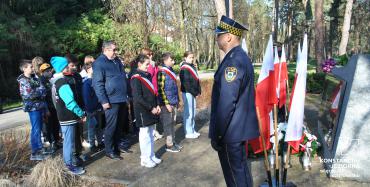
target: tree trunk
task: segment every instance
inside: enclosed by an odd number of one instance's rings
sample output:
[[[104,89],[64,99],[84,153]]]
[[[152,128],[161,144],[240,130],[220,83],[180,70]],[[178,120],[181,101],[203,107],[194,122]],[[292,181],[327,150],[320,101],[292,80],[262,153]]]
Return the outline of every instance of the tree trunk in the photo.
[[[226,15],[226,11],[225,2],[224,0],[214,0],[216,8],[217,16],[218,17],[217,24],[218,22],[222,16],[222,15]],[[225,55],[223,51],[219,50],[220,60],[219,64],[221,62],[224,56]]]
[[[340,1],[342,0],[334,0],[332,4],[332,6],[329,13],[330,17],[332,18],[330,22],[329,35],[329,39],[328,48],[327,53],[328,51],[328,56],[331,57],[333,56],[333,43],[334,39],[338,37],[338,20],[339,14],[338,9],[339,11]]]
[[[146,0],[142,0],[141,2],[142,4],[142,8],[141,6],[142,10],[141,14],[142,20],[142,26],[141,30],[142,28],[143,39],[143,43],[144,47],[148,47],[148,44],[150,32],[148,28],[148,20],[147,9]]]
[[[346,8],[345,12],[343,25],[342,30],[342,35],[340,44],[339,49],[339,55],[347,54],[346,53],[346,49],[348,42],[349,37],[349,33],[351,17],[352,12],[353,0],[347,0]]]
[[[278,37],[278,30],[280,29],[278,29],[279,11],[279,0],[275,0],[275,16],[274,25],[274,29],[273,38],[274,42],[277,42],[278,40],[277,41]]]
[[[291,7],[292,6],[289,6],[288,21],[288,50],[287,48],[288,53],[288,57],[289,61],[293,58],[292,53],[293,55],[292,51],[293,49],[292,42],[292,30],[293,18],[292,20],[293,11]],[[292,2],[290,1],[289,1],[290,3]]]
[[[222,15],[226,15],[226,11],[225,2],[224,0],[214,0],[216,8],[217,15],[218,19],[217,21],[219,21]]]
[[[186,42],[185,24],[185,2],[182,0],[180,2],[179,0],[180,8],[180,23],[181,39],[181,46],[183,49],[187,47]]]
[[[316,72],[322,72],[321,64],[323,63],[325,59],[324,52],[324,37],[323,10],[323,0],[315,0],[315,56],[317,61],[316,64]]]
[[[234,17],[233,10],[233,0],[228,0],[229,2],[229,17],[232,18]]]

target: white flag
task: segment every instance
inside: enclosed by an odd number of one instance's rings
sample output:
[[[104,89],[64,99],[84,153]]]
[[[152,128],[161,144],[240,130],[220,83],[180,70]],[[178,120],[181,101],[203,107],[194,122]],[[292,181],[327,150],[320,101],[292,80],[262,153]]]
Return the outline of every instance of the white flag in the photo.
[[[243,38],[242,43],[242,48],[248,55],[248,51],[246,43],[245,38]]]
[[[307,64],[308,47],[307,40],[307,34],[305,34],[303,43],[302,52],[299,56],[299,60],[297,69],[298,71],[297,81],[294,89],[294,93],[293,97],[291,101],[292,102],[288,122],[286,133],[285,141],[295,141],[300,140],[302,136],[302,132],[304,117],[304,107],[306,91]]]

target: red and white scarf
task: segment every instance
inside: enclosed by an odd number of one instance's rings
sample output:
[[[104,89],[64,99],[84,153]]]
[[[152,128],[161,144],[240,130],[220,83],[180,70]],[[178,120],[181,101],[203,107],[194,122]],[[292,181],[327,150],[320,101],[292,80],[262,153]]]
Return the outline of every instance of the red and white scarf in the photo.
[[[186,70],[184,69],[188,70],[195,80],[199,81],[199,77],[196,71],[190,66],[186,64],[184,64],[181,66],[181,70]]]
[[[170,75],[170,78],[176,82],[176,74],[170,70],[170,69],[166,67],[162,67],[161,69],[160,67],[160,71],[165,72],[169,77]]]
[[[143,83],[145,87],[149,89],[153,94],[157,96],[157,93],[155,91],[154,86],[151,82],[151,81],[146,78],[139,75],[140,74],[136,74],[132,76],[131,79],[131,80],[135,78],[139,80]]]

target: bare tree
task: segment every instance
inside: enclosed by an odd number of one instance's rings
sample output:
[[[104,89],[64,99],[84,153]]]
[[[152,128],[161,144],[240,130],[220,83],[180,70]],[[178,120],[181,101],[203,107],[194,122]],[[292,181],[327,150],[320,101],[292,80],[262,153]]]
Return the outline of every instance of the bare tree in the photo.
[[[352,12],[353,0],[347,0],[345,13],[344,18],[344,20],[342,30],[342,35],[340,44],[339,49],[339,55],[347,54],[346,53],[346,49],[348,42],[349,37],[349,33],[351,17]]]
[[[218,19],[219,21],[222,15],[226,15],[226,11],[225,2],[224,0],[214,0],[216,8],[216,10]]]
[[[323,0],[315,0],[315,54],[317,62],[316,68],[316,72],[322,72],[321,64],[322,64],[325,58],[324,53],[324,27],[323,20],[324,22],[323,15]]]

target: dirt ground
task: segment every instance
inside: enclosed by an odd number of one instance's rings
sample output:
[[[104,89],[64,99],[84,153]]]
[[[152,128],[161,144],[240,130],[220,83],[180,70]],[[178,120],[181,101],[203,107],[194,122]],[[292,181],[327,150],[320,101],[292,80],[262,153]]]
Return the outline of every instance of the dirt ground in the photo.
[[[119,161],[115,161],[105,158],[103,152],[95,154],[85,167],[87,171],[83,179],[94,181],[99,181],[99,184],[103,183],[118,184],[115,186],[127,186],[142,187],[149,186],[153,187],[177,186],[181,187],[184,186],[221,187],[226,186],[216,152],[212,148],[208,139],[209,117],[209,108],[198,111],[196,123],[197,129],[201,134],[200,138],[193,140],[185,139],[181,122],[181,116],[178,116],[178,123],[176,127],[176,140],[185,147],[180,153],[169,153],[165,151],[165,143],[163,138],[155,142],[156,156],[160,158],[164,161],[157,167],[150,169],[140,166],[140,151],[137,139],[133,138],[135,144],[131,147],[132,153],[126,154],[121,154],[125,160]],[[288,177],[287,181],[293,182],[296,186],[326,186],[330,187],[365,186],[370,186],[370,183],[361,183],[354,181],[344,181],[334,180],[327,177],[320,161],[320,152],[312,161],[312,169],[304,172],[297,156],[292,156],[291,159],[292,168],[288,169]],[[307,95],[305,110],[306,121],[311,131],[315,134],[316,130],[316,121],[318,113],[319,99],[319,95]],[[253,176],[254,186],[258,186],[264,182],[266,178],[266,174],[263,164],[263,157],[249,159],[249,166]],[[10,181],[0,180],[0,186]]]
[[[109,178],[129,186],[186,186],[221,187],[226,185],[224,181],[222,172],[216,152],[212,148],[208,139],[209,117],[209,108],[199,112],[197,118],[197,128],[201,134],[200,138],[194,140],[184,139],[183,127],[180,122],[176,127],[176,138],[185,148],[179,153],[169,153],[165,152],[164,139],[155,142],[156,155],[164,161],[154,169],[148,169],[140,166],[140,151],[137,143],[131,148],[135,153],[127,154],[122,154],[124,161],[111,161],[104,157],[98,159],[87,166],[87,175],[99,178]],[[370,186],[370,183],[361,183],[354,181],[341,181],[327,178],[320,160],[320,154],[312,159],[312,169],[309,171],[304,171],[297,155],[291,157],[292,168],[288,170],[288,180],[298,186],[321,186],[336,187],[341,186],[345,187],[350,186]],[[316,121],[318,113],[319,99],[319,95],[308,95],[306,102],[306,120],[310,129],[315,133]],[[263,157],[250,160],[249,165],[252,172],[254,182],[254,186],[258,186],[266,180],[266,174],[263,164]]]

